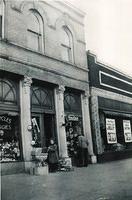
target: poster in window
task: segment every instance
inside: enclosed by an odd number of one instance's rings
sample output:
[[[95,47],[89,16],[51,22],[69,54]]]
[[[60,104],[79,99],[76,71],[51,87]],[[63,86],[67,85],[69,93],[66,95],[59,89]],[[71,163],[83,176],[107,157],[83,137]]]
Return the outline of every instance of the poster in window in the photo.
[[[123,124],[124,134],[125,142],[127,143],[128,142],[132,142],[132,135],[131,128],[131,124],[130,120],[123,120]]]
[[[107,140],[108,144],[112,144],[117,143],[116,129],[115,120],[115,119],[106,118],[106,126]]]

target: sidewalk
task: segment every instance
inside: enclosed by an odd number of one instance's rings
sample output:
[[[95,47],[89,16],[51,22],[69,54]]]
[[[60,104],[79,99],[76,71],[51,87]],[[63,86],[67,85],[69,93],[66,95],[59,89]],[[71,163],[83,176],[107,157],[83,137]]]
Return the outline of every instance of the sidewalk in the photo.
[[[25,174],[12,175],[8,175],[2,176],[2,200],[132,200],[132,159],[126,159],[126,160],[111,162],[102,164],[90,165],[86,168],[75,168],[74,171],[68,172],[59,172],[50,174],[46,176],[33,176]]]

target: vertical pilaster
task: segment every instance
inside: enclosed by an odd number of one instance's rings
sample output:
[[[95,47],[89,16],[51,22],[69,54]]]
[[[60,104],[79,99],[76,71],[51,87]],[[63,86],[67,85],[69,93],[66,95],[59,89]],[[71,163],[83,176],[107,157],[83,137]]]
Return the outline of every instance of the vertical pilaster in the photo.
[[[102,154],[103,152],[103,148],[101,136],[100,129],[100,124],[99,113],[98,98],[96,95],[94,95],[91,97],[91,101],[92,115],[91,113],[92,121],[92,130],[93,128],[94,138],[95,142],[94,142],[96,146],[95,145],[96,149],[96,153],[98,154]]]
[[[32,139],[31,130],[28,128],[31,127],[31,118],[30,101],[30,89],[32,81],[33,80],[29,77],[25,76],[24,78],[25,79],[20,82],[20,95],[21,117],[21,125],[22,139],[23,151],[23,155],[25,163],[31,160],[31,152],[32,148],[31,143]]]
[[[57,125],[58,141],[59,149],[59,153],[60,157],[65,158],[69,157],[68,156],[67,147],[66,138],[65,125],[64,127],[65,122],[64,109],[64,95],[65,87],[62,85],[61,85],[55,90],[55,94],[56,110]]]
[[[91,161],[92,163],[96,163],[96,156],[94,155],[93,148],[93,144],[91,130],[90,116],[89,105],[89,92],[87,91],[84,92],[86,93],[83,93],[81,97],[82,105],[82,110],[83,120],[83,124],[84,134],[88,140],[89,144],[88,151],[89,149],[89,154],[91,157]]]

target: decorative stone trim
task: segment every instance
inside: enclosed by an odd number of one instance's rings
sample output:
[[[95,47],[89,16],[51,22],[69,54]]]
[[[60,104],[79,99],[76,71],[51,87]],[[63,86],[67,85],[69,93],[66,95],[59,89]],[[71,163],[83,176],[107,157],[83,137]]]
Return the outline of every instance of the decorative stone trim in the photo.
[[[132,98],[127,96],[123,95],[113,92],[108,91],[103,89],[92,87],[91,90],[91,95],[94,96],[92,95],[97,96],[98,96],[111,99],[124,102],[127,103],[132,104]]]
[[[24,76],[23,85],[25,87],[31,87],[32,82],[32,78],[27,76]]]

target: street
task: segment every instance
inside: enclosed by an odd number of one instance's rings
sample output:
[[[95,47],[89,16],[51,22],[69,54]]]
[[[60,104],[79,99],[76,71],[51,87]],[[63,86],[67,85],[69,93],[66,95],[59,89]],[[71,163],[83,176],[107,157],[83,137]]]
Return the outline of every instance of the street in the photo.
[[[74,171],[68,172],[62,172],[52,173],[48,175],[42,176],[33,176],[26,174],[8,175],[2,176],[2,200],[75,200],[132,200],[132,159],[126,159],[124,160],[111,162],[100,164],[89,165],[88,167],[82,168],[74,168]]]

